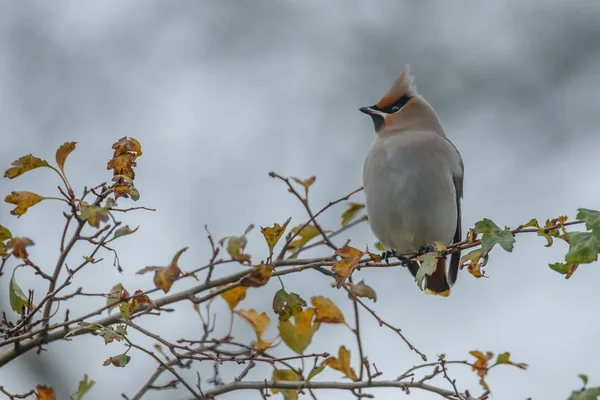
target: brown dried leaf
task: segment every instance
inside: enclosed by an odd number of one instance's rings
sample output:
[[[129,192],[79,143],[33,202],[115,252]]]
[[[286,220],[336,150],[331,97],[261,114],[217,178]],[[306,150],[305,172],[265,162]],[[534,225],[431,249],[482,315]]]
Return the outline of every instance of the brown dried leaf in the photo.
[[[64,175],[64,164],[69,154],[75,149],[76,145],[77,142],[66,142],[60,146],[57,150],[56,155],[56,161],[59,168],[63,173]]]
[[[35,393],[36,399],[37,400],[56,400],[56,397],[55,392],[53,387],[49,386],[42,385],[38,385],[37,384]]]
[[[347,245],[335,251],[335,254],[343,258],[335,262],[331,270],[337,275],[336,280],[336,287],[339,288],[343,285],[346,280],[352,273],[354,269],[358,266],[358,262],[365,253],[355,248],[354,248]]]
[[[148,295],[144,294],[145,293],[141,290],[136,290],[133,296],[129,301],[129,308],[131,312],[135,312],[137,308],[143,305],[149,305],[156,308],[156,304],[150,299]]]
[[[31,239],[23,237],[15,237],[6,242],[6,249],[12,249],[13,251],[12,253],[15,257],[23,259],[28,259],[28,254],[26,248],[30,246],[34,245],[34,243]]]
[[[294,181],[304,187],[305,192],[305,196],[307,199],[308,195],[308,192],[310,187],[316,180],[316,176],[311,177],[304,180],[298,179],[300,178],[292,177]]]
[[[27,212],[28,208],[33,206],[46,198],[37,194],[28,191],[16,192],[12,191],[11,194],[7,195],[5,199],[5,202],[12,204],[17,207],[10,211],[11,214],[19,217]]]
[[[361,280],[358,284],[354,284],[350,283],[350,287],[349,289],[352,294],[358,297],[365,297],[371,299],[376,303],[377,298],[376,293],[373,288],[363,282],[365,280]]]
[[[249,275],[241,279],[241,286],[252,287],[258,287],[263,286],[269,281],[275,266],[261,263],[254,268],[250,275]]]

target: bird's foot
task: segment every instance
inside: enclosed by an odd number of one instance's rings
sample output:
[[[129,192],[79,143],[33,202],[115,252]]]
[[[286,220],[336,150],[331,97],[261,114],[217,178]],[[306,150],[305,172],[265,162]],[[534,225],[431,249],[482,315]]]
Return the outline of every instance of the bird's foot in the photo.
[[[417,255],[422,255],[427,253],[432,252],[436,250],[436,247],[432,245],[428,244],[419,248]]]
[[[395,257],[396,255],[396,251],[394,250],[386,250],[388,251],[384,251],[381,256],[385,263],[389,265],[389,258],[391,257]]]

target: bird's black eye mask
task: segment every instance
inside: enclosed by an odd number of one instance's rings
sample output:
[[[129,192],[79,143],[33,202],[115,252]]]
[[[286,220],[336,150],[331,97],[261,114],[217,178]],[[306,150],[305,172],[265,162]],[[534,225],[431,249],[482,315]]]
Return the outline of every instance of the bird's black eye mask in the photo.
[[[387,114],[392,114],[397,112],[409,101],[411,97],[407,96],[402,96],[399,100],[389,106],[382,109],[376,106],[376,105],[371,107],[372,109],[383,112]]]

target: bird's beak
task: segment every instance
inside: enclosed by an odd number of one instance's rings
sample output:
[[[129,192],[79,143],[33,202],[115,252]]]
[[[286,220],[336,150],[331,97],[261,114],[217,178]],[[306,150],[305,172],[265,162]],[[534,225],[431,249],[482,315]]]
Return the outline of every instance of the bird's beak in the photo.
[[[358,109],[360,110],[359,111],[368,115],[373,115],[373,111],[371,107],[362,107]]]

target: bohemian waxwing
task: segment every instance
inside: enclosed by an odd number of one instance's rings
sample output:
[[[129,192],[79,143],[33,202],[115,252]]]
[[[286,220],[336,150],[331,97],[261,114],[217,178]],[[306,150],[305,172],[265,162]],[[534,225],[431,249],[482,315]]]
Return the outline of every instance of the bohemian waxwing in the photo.
[[[367,212],[371,229],[386,250],[398,254],[422,252],[437,241],[447,245],[461,240],[461,204],[464,169],[461,157],[456,148],[448,139],[433,108],[418,94],[407,65],[387,93],[373,106],[360,108],[360,111],[371,116],[377,134],[364,162],[363,179]],[[425,287],[427,293],[448,296],[457,277],[460,252],[453,252],[451,258],[448,276],[446,272],[445,259],[438,259],[437,270],[430,276],[426,276]],[[418,262],[412,261],[407,266],[414,277],[419,269]]]

